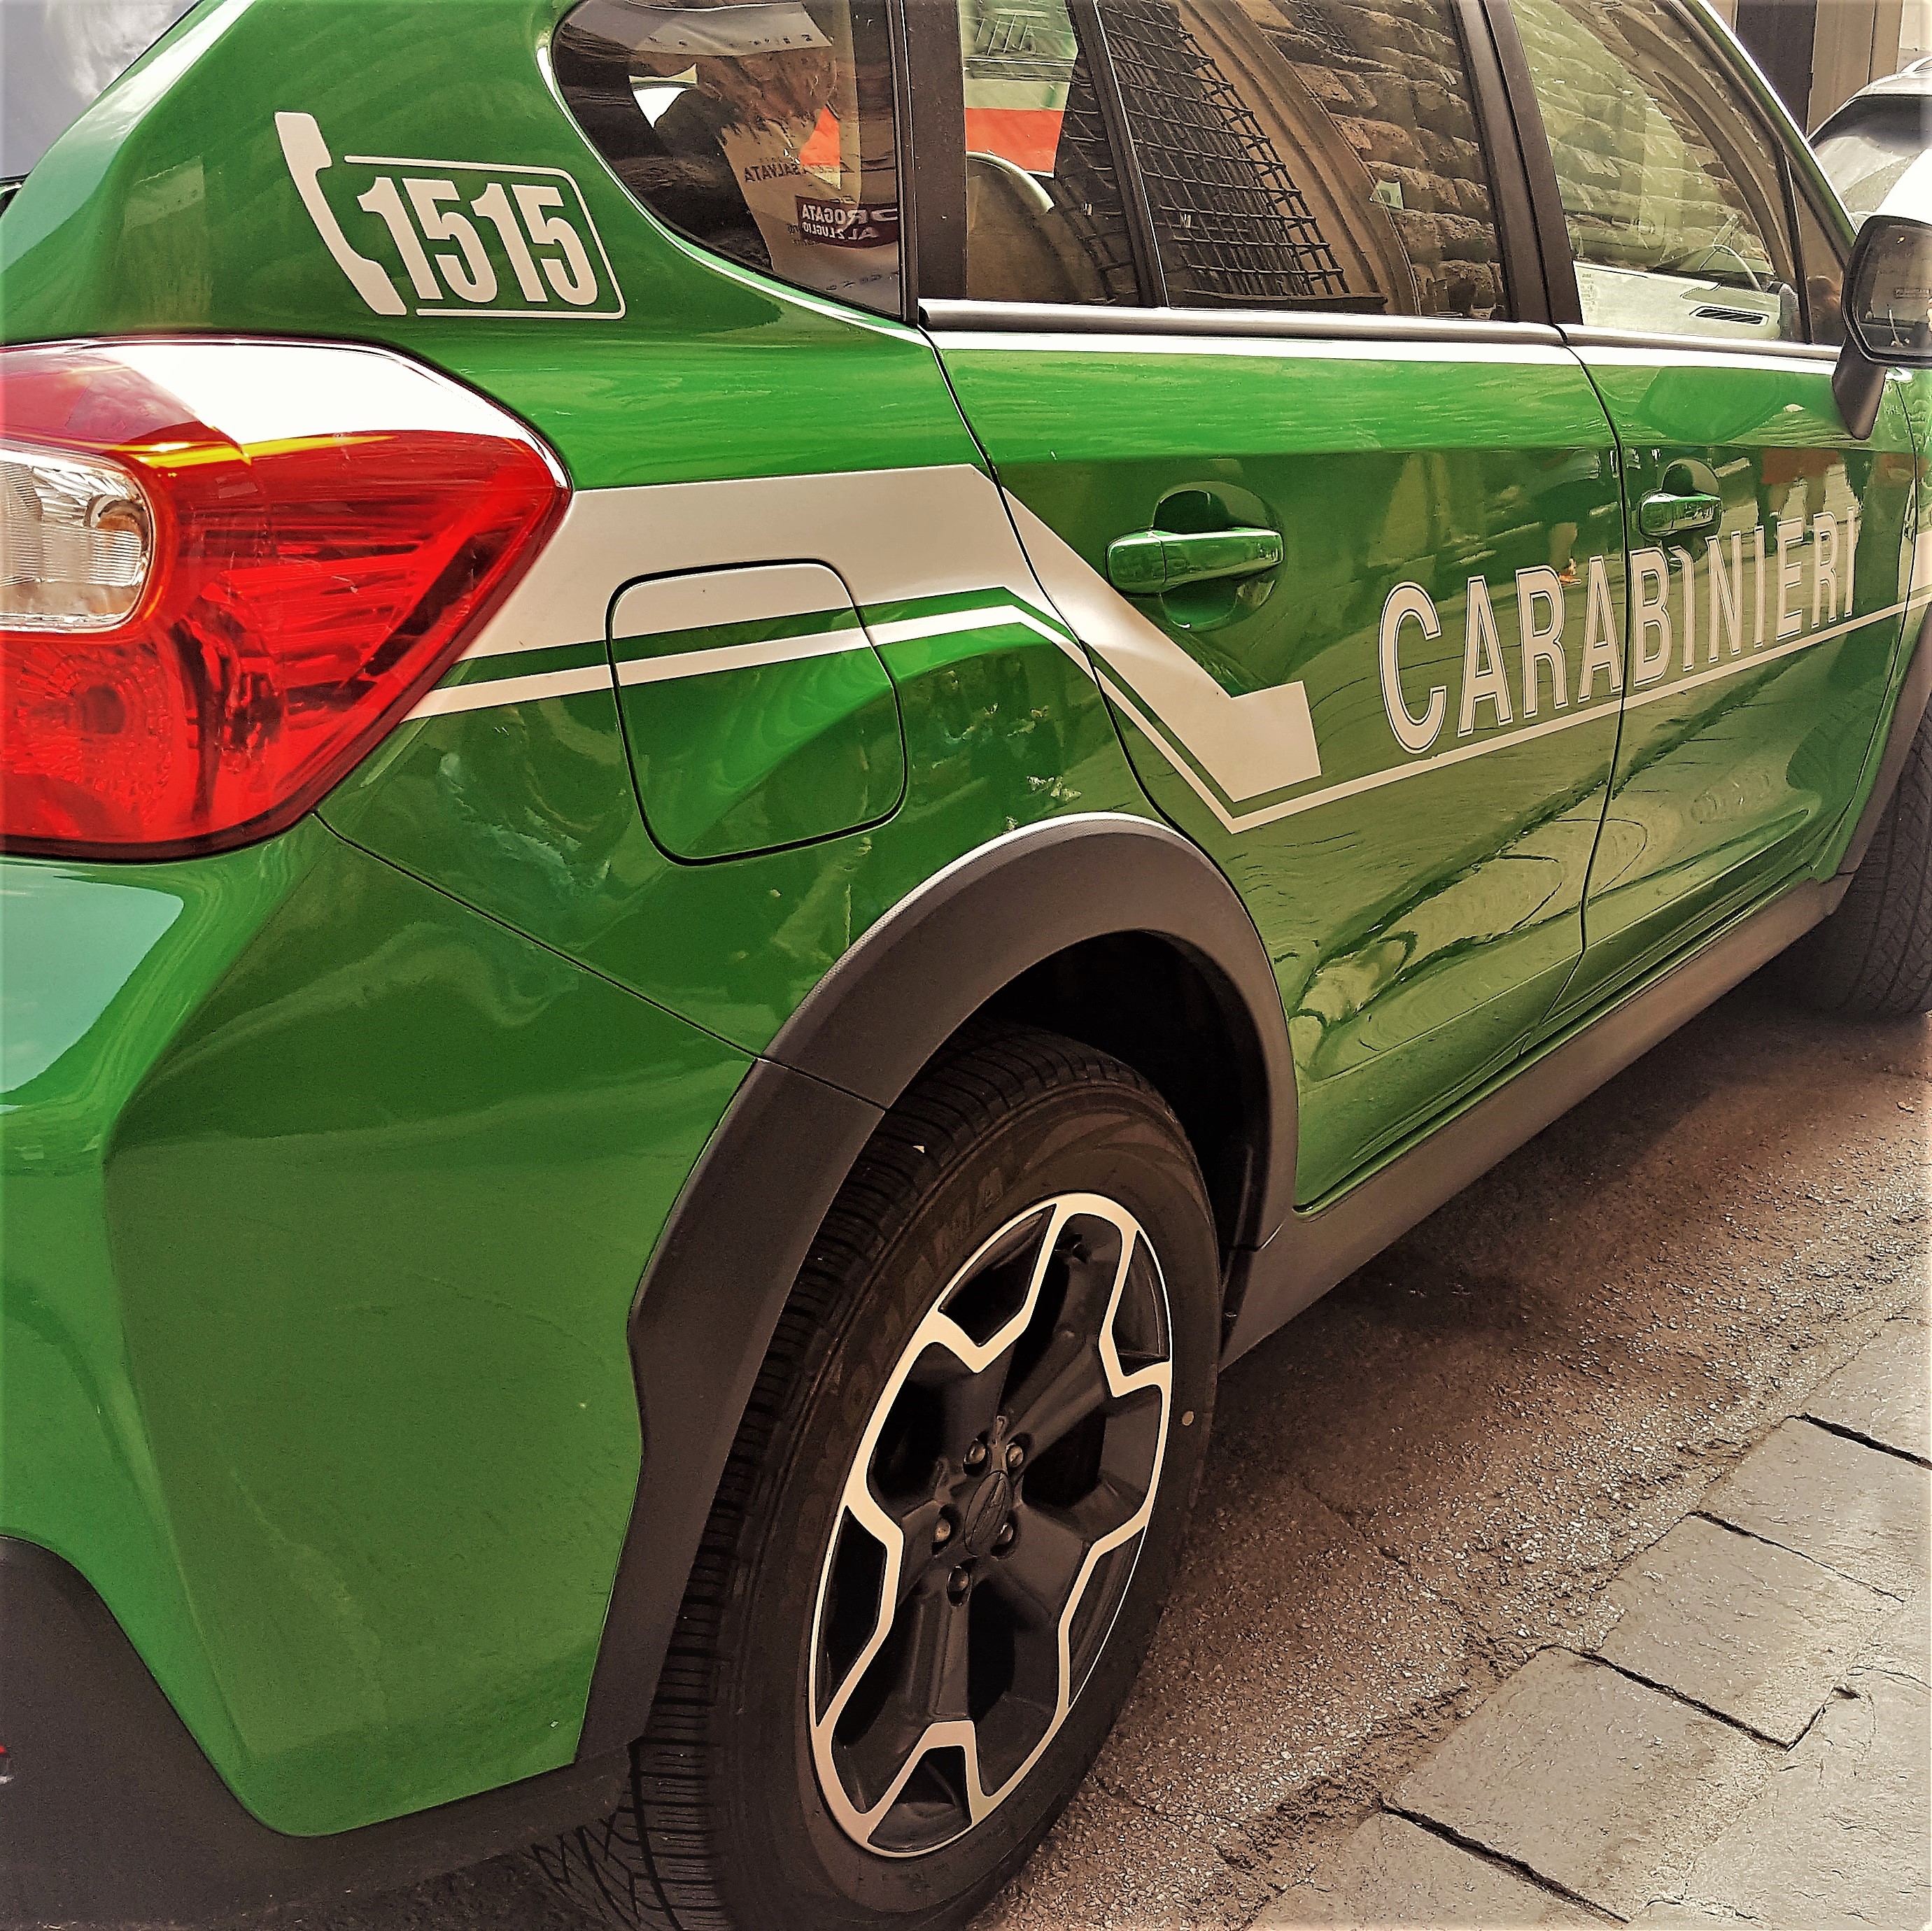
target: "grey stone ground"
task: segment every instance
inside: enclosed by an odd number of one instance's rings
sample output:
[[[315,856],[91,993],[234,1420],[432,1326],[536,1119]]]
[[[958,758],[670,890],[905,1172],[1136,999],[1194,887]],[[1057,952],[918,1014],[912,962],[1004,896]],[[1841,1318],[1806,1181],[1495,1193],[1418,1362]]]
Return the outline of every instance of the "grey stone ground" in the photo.
[[[1918,1926],[1926,1920],[1925,1330],[1932,1024],[1846,1026],[1810,1019],[1747,987],[1632,1069],[1229,1372],[1187,1563],[1134,1697],[1087,1786],[1021,1878],[975,1931],[1268,1931],[1301,1924],[1520,1926],[1582,1924]],[[513,1858],[404,1893],[274,1921],[292,1931],[574,1931],[579,1922]]]

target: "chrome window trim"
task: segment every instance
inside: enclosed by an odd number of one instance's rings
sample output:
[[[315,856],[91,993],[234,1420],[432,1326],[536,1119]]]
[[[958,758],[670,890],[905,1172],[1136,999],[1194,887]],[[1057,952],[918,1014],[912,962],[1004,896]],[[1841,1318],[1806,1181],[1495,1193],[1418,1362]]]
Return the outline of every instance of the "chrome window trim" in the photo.
[[[1502,322],[1448,317],[1396,316],[1323,312],[928,299],[920,304],[920,322],[928,331],[1048,334],[1154,334],[1172,337],[1248,337],[1384,343],[1503,343],[1564,346],[1562,333],[1550,325],[1531,322]]]

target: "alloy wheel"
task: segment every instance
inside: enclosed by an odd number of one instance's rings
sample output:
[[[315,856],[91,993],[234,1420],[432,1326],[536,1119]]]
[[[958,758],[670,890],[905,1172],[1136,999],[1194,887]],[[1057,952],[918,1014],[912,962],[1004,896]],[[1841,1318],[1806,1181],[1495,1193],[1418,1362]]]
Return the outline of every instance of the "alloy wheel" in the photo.
[[[873,1408],[842,1491],[816,1595],[808,1678],[812,1747],[821,1792],[840,1828],[868,1851],[902,1858],[928,1853],[964,1835],[1016,1789],[1058,1731],[1100,1654],[1125,1594],[1157,1492],[1171,1420],[1173,1363],[1168,1297],[1156,1255],[1133,1215],[1104,1195],[1070,1192],[1034,1204],[988,1238],[954,1275],[912,1336]]]

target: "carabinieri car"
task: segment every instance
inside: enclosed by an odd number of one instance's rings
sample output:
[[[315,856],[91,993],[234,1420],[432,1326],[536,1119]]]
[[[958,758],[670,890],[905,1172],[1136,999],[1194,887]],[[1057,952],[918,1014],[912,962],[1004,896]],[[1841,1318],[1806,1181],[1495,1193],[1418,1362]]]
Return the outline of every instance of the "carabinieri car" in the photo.
[[[1079,1782],[1122,1702],[1174,1568],[1224,1366],[1728,987],[1770,961],[1819,1009],[1904,1014],[1932,1002],[1928,362],[1932,229],[1882,217],[1852,233],[1795,127],[1715,18],[1678,0],[227,0],[8,4],[4,415],[4,1468],[0,1491],[0,1888],[28,1922],[206,1924],[270,1903],[370,1890],[528,1843],[590,1912],[679,1931],[884,1931],[962,1924],[1019,1867]]]

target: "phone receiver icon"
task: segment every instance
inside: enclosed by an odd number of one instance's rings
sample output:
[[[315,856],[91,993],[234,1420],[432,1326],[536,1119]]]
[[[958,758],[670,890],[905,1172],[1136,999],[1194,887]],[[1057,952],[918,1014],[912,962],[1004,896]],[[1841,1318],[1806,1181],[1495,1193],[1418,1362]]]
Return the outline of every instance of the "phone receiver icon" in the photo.
[[[404,314],[407,304],[398,293],[388,272],[377,262],[352,249],[319,186],[319,175],[334,163],[315,117],[308,113],[278,112],[274,118],[282,150],[299,196],[331,254],[370,309],[380,315]]]

